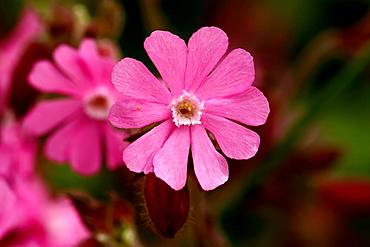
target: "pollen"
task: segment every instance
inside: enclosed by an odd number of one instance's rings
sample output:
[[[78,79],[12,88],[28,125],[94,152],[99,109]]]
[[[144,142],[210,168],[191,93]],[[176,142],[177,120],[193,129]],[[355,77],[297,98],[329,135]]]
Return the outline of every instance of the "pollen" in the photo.
[[[183,91],[183,93],[179,98],[175,99],[171,102],[171,108],[172,112],[173,120],[176,126],[200,124],[201,122],[201,118],[202,112],[204,108],[204,102],[202,102],[198,99],[192,94],[185,91]]]
[[[192,102],[188,100],[184,100],[177,105],[176,109],[179,113],[185,117],[193,117],[196,111],[196,107]]]

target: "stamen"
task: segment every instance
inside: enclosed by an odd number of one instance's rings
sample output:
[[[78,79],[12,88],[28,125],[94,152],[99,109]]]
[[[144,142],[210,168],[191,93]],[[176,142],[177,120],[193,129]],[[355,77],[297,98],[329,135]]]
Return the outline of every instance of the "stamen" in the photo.
[[[104,91],[99,91],[89,95],[89,96],[85,98],[84,103],[84,108],[87,115],[95,119],[99,120],[103,120],[107,118],[109,113],[109,110],[113,103],[114,103],[111,95],[108,93]]]
[[[171,108],[172,112],[173,120],[176,126],[187,125],[201,124],[201,118],[202,112],[204,108],[204,102],[199,101],[195,96],[190,93],[186,92],[188,91],[183,91],[183,93],[179,98],[175,99],[171,102]]]

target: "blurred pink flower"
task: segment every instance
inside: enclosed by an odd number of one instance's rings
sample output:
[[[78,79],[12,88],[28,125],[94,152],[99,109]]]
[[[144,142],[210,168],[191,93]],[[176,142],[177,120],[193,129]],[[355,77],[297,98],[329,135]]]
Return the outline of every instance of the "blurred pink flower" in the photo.
[[[0,239],[12,228],[16,226],[17,224],[18,217],[17,216],[17,199],[13,192],[6,181],[6,180],[0,177],[0,199],[2,203],[1,204],[2,209],[0,211]]]
[[[36,151],[36,145],[35,141],[24,133],[21,129],[20,124],[12,120],[10,117],[6,116],[4,119],[4,122],[0,127],[0,175],[9,178],[16,176],[19,177],[25,177],[30,176],[34,174],[35,159]]]
[[[205,129],[212,133],[225,155],[235,159],[248,159],[254,156],[258,149],[260,140],[257,134],[237,123],[255,126],[264,124],[269,113],[268,101],[258,89],[252,86],[254,79],[254,67],[252,55],[242,49],[235,49],[224,57],[228,44],[228,37],[221,29],[214,27],[204,27],[193,34],[187,45],[177,36],[165,31],[155,31],[146,40],[144,44],[146,51],[161,75],[164,83],[159,80],[139,61],[129,58],[122,59],[114,68],[112,78],[114,86],[123,94],[123,98],[112,107],[109,119],[114,126],[121,128],[138,128],[157,122],[163,122],[126,148],[123,153],[123,159],[128,168],[135,172],[153,173],[177,191],[185,186],[187,176],[188,153],[191,145],[195,173],[203,190],[211,190],[226,182],[228,178],[228,169],[227,160],[216,151]]]
[[[76,210],[73,206],[70,200],[66,198],[61,198],[57,200],[49,202],[49,203],[44,213],[42,220],[48,234],[47,239],[51,246],[59,246],[64,247],[74,246],[78,243],[85,239],[89,236],[88,230],[86,228],[82,223],[80,218]]]
[[[0,115],[3,111],[8,97],[8,91],[9,91],[13,73],[17,65],[26,49],[31,42],[37,37],[41,30],[42,26],[36,14],[31,10],[27,9],[24,12],[19,22],[11,33],[4,40],[0,40],[0,108]]]
[[[2,205],[2,209],[0,213],[0,246],[42,246],[65,247],[74,246],[83,240],[89,237],[89,232],[83,224],[77,212],[69,200],[65,198],[55,199],[50,199],[44,188],[43,184],[35,178],[19,179],[15,178],[12,182],[0,177],[0,197],[4,203]]]
[[[111,72],[115,62],[114,58],[100,55],[96,42],[90,39],[85,39],[77,50],[66,45],[59,46],[54,52],[55,65],[48,61],[41,61],[36,63],[29,76],[30,83],[36,88],[44,92],[61,94],[69,97],[42,101],[33,108],[25,119],[23,126],[33,134],[38,136],[43,135],[57,128],[46,142],[45,151],[47,157],[58,162],[70,162],[76,172],[87,175],[96,173],[100,167],[104,156],[109,168],[113,169],[122,162],[121,153],[126,143],[121,141],[126,137],[125,133],[112,128],[107,120],[110,107],[114,104],[118,96],[111,82]],[[101,150],[104,145],[105,152]]]
[[[66,247],[73,246],[88,236],[87,229],[83,226],[77,213],[71,204],[67,199],[52,200],[47,193],[44,186],[37,178],[35,172],[36,144],[33,139],[26,135],[22,130],[19,123],[13,120],[12,116],[6,114],[0,129],[0,197],[2,209],[0,212],[0,246],[45,246]]]

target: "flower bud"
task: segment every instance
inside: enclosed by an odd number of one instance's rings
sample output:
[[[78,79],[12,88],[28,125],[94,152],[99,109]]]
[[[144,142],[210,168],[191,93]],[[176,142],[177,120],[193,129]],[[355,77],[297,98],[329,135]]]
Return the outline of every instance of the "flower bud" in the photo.
[[[167,238],[173,238],[177,232],[185,223],[189,212],[189,191],[187,186],[178,191],[173,190],[173,189],[160,179],[156,177],[152,172],[146,178],[144,193],[146,205],[150,219],[158,233]]]

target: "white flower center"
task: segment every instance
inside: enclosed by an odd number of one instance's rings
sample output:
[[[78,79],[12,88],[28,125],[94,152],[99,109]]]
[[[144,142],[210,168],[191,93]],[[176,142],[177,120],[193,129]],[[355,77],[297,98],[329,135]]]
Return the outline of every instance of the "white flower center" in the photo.
[[[188,91],[183,91],[183,94],[179,97],[173,100],[170,105],[172,112],[173,120],[176,126],[201,124],[201,116],[204,109],[204,102],[197,99],[193,94],[186,92]]]
[[[92,118],[99,120],[104,120],[108,117],[109,111],[111,107],[114,103],[114,99],[113,98],[108,92],[101,90],[96,92],[95,92],[87,96],[84,101],[84,109],[87,115],[91,117]]]

